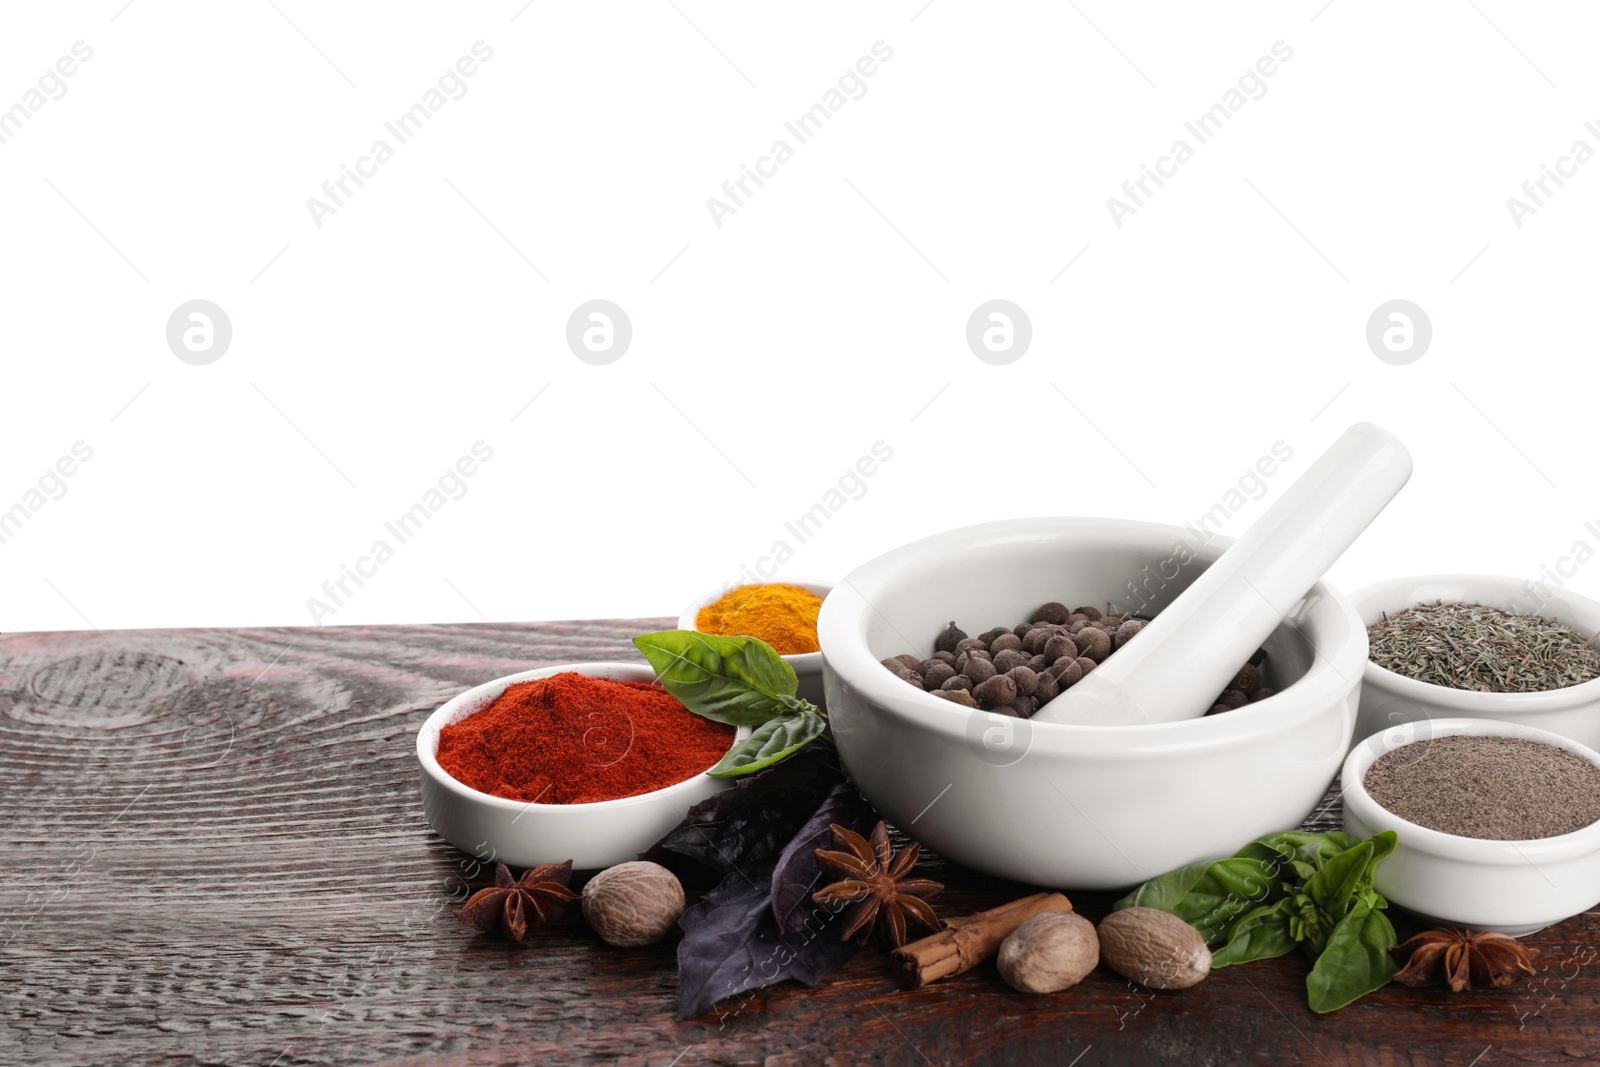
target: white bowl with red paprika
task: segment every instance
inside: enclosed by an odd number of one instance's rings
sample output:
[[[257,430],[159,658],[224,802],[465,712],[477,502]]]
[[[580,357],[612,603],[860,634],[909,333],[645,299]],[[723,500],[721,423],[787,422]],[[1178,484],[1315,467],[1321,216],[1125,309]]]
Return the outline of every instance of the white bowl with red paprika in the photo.
[[[576,869],[599,869],[630,860],[682,820],[690,807],[732,783],[705,774],[749,728],[738,729],[693,715],[657,684],[651,667],[618,661],[549,666],[498,678],[475,687],[446,702],[428,717],[417,734],[421,797],[428,822],[447,841],[484,862],[502,861],[515,868],[571,860]]]

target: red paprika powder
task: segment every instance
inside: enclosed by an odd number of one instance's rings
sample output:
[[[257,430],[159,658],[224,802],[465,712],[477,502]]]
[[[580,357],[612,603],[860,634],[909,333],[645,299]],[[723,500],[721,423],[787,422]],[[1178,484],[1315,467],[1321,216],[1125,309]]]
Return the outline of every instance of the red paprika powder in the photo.
[[[657,684],[616,681],[565,672],[509,686],[490,706],[441,730],[436,757],[441,767],[456,780],[485,793],[519,801],[552,804],[588,803],[632,796],[664,788],[695,776],[717,763],[733,743],[734,728],[696,716]]]

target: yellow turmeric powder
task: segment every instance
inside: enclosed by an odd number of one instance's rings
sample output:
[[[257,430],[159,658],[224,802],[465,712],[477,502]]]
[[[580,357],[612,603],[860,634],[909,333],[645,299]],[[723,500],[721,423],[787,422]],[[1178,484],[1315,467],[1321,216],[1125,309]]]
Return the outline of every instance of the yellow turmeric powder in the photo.
[[[700,609],[696,617],[696,629],[709,634],[752,636],[766,643],[783,655],[818,652],[817,618],[822,599],[800,586],[781,583],[766,583],[738,587],[725,594],[713,603]]]

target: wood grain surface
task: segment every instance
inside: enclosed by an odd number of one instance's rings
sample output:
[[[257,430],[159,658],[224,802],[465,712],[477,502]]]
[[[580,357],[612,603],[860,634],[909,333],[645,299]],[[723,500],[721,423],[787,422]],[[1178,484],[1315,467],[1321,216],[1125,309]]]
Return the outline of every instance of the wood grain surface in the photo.
[[[1010,992],[988,966],[914,993],[898,989],[880,950],[867,950],[815,990],[786,984],[693,1022],[673,1021],[677,985],[673,944],[629,951],[604,947],[578,924],[511,945],[464,928],[452,915],[470,859],[432,834],[418,805],[413,735],[429,711],[464,688],[532,665],[636,657],[628,639],[671,619],[497,625],[0,635],[0,1063],[306,1064],[549,1063],[832,1065],[874,1064],[1164,1064],[1493,1065],[1600,1062],[1600,915],[1588,913],[1529,939],[1541,950],[1533,983],[1504,991],[1456,995],[1391,987],[1327,1018],[1305,1008],[1305,964],[1297,956],[1223,970],[1192,991],[1152,995],[1099,970],[1074,990],[1044,998]],[[932,859],[928,871],[950,887],[936,903],[945,916],[991,907],[1029,891]],[[1103,915],[1109,896],[1069,893],[1089,918]],[[1318,816],[1336,826],[1336,796]]]

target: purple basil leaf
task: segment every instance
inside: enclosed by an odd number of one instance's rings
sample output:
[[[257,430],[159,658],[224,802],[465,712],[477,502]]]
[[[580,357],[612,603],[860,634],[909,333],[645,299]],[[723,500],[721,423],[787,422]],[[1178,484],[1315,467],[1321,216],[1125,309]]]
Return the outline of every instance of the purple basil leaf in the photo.
[[[692,865],[686,872],[684,859],[722,876],[734,870],[746,870],[773,861],[842,776],[831,747],[817,742],[772,767],[743,779],[693,806],[684,820],[638,857],[661,864],[681,875],[694,873]]]
[[[698,1018],[723,999],[790,979],[812,986],[853,956],[858,945],[840,940],[831,921],[788,938],[780,934],[770,904],[771,862],[746,874],[739,871],[730,872],[721,883],[679,919],[684,936],[678,947],[680,982],[679,1019]]]
[[[780,932],[787,937],[804,933],[806,919],[816,911],[811,905],[811,896],[823,876],[814,857],[816,848],[832,848],[831,825],[837,824],[866,836],[878,820],[877,813],[852,784],[840,782],[832,791],[782,851],[771,880],[771,906]]]

